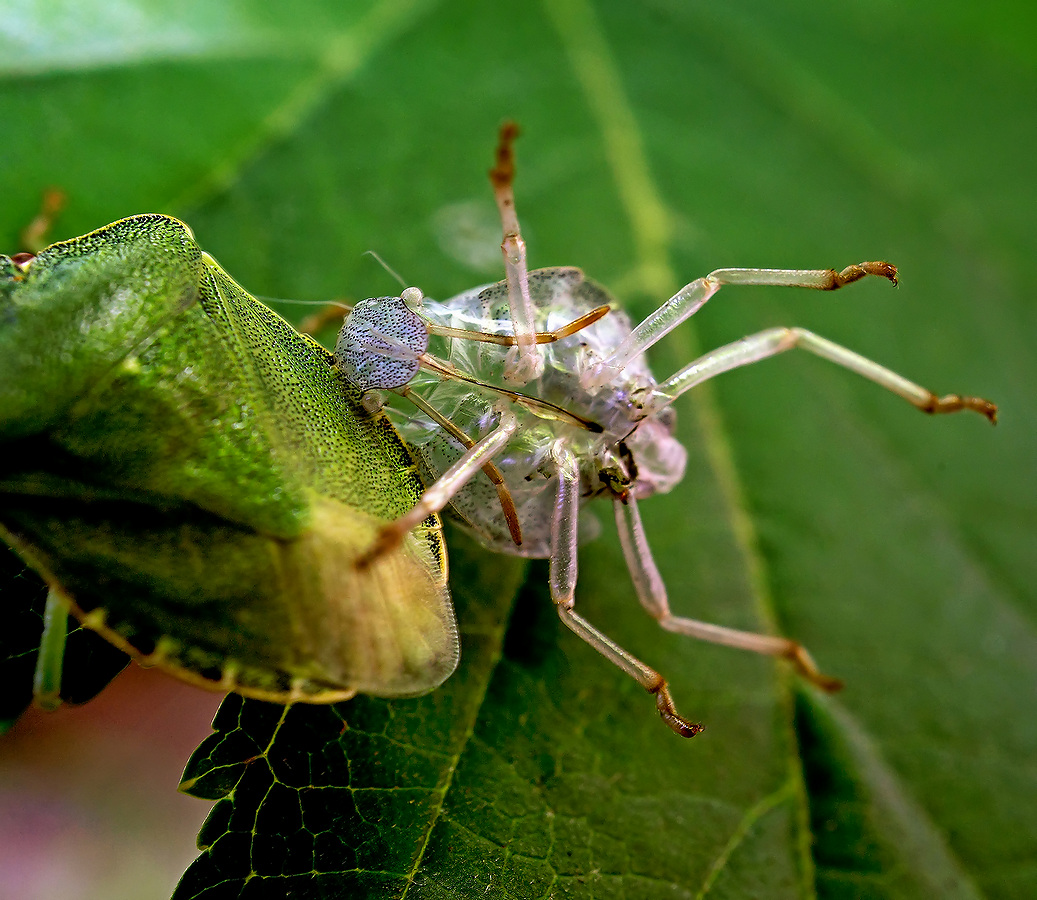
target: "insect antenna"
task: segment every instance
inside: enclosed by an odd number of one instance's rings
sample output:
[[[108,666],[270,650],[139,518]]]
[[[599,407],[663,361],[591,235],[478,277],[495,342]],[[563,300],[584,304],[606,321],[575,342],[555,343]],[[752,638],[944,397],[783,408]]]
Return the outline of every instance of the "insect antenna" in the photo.
[[[315,306],[322,307],[319,311],[304,318],[298,325],[298,330],[303,333],[313,335],[327,326],[336,324],[353,310],[353,305],[338,301],[303,300],[260,296],[256,298],[269,305],[274,304],[280,304],[302,306]]]
[[[496,344],[504,346],[515,346],[520,344],[522,338],[515,334],[497,334],[447,326],[442,326],[426,322],[429,333],[442,337],[448,337]],[[557,329],[547,332],[534,332],[533,338],[536,345],[551,343],[564,339],[595,323],[609,312],[611,308],[608,304],[598,307]]]
[[[445,379],[456,379],[472,384],[497,394],[527,409],[538,417],[549,420],[564,422],[595,434],[600,434],[605,430],[600,424],[547,401],[518,392],[490,384],[462,371],[446,361],[427,353],[423,353],[418,358],[420,365],[424,368],[435,372]]]
[[[361,255],[368,255],[375,259],[387,273],[395,279],[402,287],[407,288],[407,283],[384,259],[378,252],[372,249],[368,249]]]

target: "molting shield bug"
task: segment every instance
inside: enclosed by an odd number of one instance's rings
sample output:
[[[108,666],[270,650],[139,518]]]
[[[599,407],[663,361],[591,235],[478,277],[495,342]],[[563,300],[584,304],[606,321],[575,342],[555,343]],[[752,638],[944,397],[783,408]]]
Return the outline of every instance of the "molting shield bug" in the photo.
[[[824,689],[835,690],[841,683],[820,673],[807,651],[794,641],[674,616],[642,526],[639,501],[672,488],[684,475],[685,452],[674,436],[673,401],[694,386],[721,373],[798,347],[858,373],[930,413],[972,409],[995,421],[997,407],[983,399],[953,395],[940,397],[874,362],[801,328],[773,328],[711,351],[660,382],[650,373],[644,353],[656,342],[696,312],[723,284],[768,285],[834,290],[871,275],[897,283],[897,269],[887,262],[866,262],[836,270],[720,269],[685,286],[635,327],[615,306],[611,297],[574,267],[528,270],[512,192],[514,126],[504,126],[491,178],[503,224],[506,279],[438,303],[425,299],[417,288],[358,304],[343,325],[335,352],[339,364],[361,390],[390,389],[410,401],[415,410],[393,400],[395,424],[421,461],[431,485],[416,508],[384,531],[369,560],[392,548],[426,516],[446,506],[483,544],[497,551],[550,559],[550,591],[560,618],[573,631],[656,696],[661,717],[678,733],[690,737],[702,728],[678,715],[663,677],[610,639],[575,611],[578,512],[582,504],[597,496],[611,499],[627,566],[641,604],[665,629],[709,641],[789,659],[801,674]]]

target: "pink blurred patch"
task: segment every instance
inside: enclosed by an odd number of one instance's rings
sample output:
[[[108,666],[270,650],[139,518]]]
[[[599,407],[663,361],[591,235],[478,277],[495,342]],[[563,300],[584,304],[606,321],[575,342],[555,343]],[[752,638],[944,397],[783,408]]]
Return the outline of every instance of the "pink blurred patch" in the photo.
[[[178,793],[177,784],[192,750],[211,733],[210,723],[222,697],[182,684],[159,672],[131,665],[96,699],[80,707],[66,707],[49,714],[32,708],[0,742],[0,896],[29,900],[142,900],[168,898],[183,871],[196,855],[195,838],[211,804]]]

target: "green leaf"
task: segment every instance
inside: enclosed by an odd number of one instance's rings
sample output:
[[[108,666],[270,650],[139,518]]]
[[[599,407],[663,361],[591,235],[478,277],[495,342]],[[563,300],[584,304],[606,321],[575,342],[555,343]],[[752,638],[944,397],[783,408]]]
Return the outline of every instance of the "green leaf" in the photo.
[[[239,5],[171,13],[139,3],[133,15],[20,6],[3,41],[2,247],[12,251],[49,185],[69,195],[54,237],[71,237],[127,214],[159,210],[183,217],[226,270],[257,296],[320,299],[386,294],[394,284],[362,251],[373,248],[433,298],[501,277],[492,203],[485,175],[500,120],[519,120],[517,202],[532,265],[577,264],[642,314],[683,283],[722,265],[827,267],[886,257],[901,267],[901,289],[866,282],[835,294],[727,288],[652,357],[657,376],[706,349],[772,325],[804,325],[937,390],[986,395],[1002,406],[998,428],[958,415],[928,421],[894,398],[819,360],[788,356],[728,375],[694,392],[679,409],[690,473],[674,493],[641,505],[674,610],[736,627],[773,628],[803,641],[847,690],[828,700],[794,684],[782,665],[663,633],[636,605],[611,527],[580,552],[579,610],[668,677],[680,710],[708,728],[686,743],[659,724],[650,699],[555,622],[542,565],[499,559],[451,537],[452,582],[463,634],[461,670],[439,690],[420,700],[280,710],[231,698],[186,774],[194,791],[219,800],[201,836],[205,849],[177,896],[361,896],[949,896],[1030,897],[1037,891],[1037,557],[1032,553],[1034,515],[1031,260],[1035,257],[1033,147],[1037,144],[1032,9],[1010,4],[979,14],[966,3],[867,5],[549,2],[535,7],[453,2]]]
[[[4,549],[0,554],[0,583],[3,587],[4,604],[9,617],[0,635],[0,682],[5,688],[0,705],[0,735],[24,712],[32,698],[33,678],[43,625],[43,615],[47,592],[46,584],[11,551]],[[70,629],[63,659],[61,694],[69,703],[84,703],[99,693],[128,662],[128,657],[95,633],[77,626]]]

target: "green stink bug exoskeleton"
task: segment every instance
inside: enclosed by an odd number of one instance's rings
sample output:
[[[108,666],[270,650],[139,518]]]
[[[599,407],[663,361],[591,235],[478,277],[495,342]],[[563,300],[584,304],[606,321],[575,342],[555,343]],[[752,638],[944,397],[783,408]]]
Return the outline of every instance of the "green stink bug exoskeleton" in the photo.
[[[364,568],[355,565],[383,526],[411,509],[423,490],[410,456],[386,417],[363,408],[357,391],[339,377],[329,354],[243,290],[198,246],[186,225],[163,215],[134,216],[30,256],[0,257],[0,438],[5,462],[0,478],[0,533],[48,582],[53,623],[41,654],[37,682],[42,694],[53,691],[65,608],[130,654],[204,686],[274,701],[332,702],[362,692],[384,696],[412,696],[440,684],[455,668],[459,644],[446,579],[446,557],[437,517],[430,516],[395,549]]]
[[[425,300],[417,289],[359,304],[343,326],[335,354],[358,387],[396,390],[418,408],[395,415],[396,424],[434,482],[415,509],[384,532],[378,548],[391,548],[425,516],[446,506],[488,547],[506,553],[550,558],[550,592],[563,623],[656,696],[661,717],[678,733],[690,737],[701,728],[677,714],[662,676],[608,638],[575,611],[578,509],[585,501],[602,495],[611,499],[627,566],[641,604],[667,630],[792,661],[800,673],[823,688],[836,689],[840,682],[821,674],[803,646],[786,638],[741,631],[673,615],[644,533],[638,501],[672,488],[684,475],[685,451],[674,437],[673,401],[692,387],[721,373],[799,347],[864,376],[930,413],[972,409],[994,421],[997,407],[983,399],[954,395],[940,397],[876,363],[801,328],[773,328],[712,351],[659,382],[649,370],[644,352],[699,309],[724,284],[771,285],[833,290],[871,275],[898,282],[894,265],[868,261],[842,270],[720,269],[685,286],[634,328],[623,312],[612,311],[598,321],[596,311],[615,305],[607,293],[572,267],[528,271],[512,193],[514,127],[505,127],[491,176],[504,228],[505,281],[465,292],[442,303]],[[477,475],[494,458],[515,513],[493,495],[503,490]],[[542,333],[562,338],[541,346]],[[511,516],[517,517],[520,545]]]

